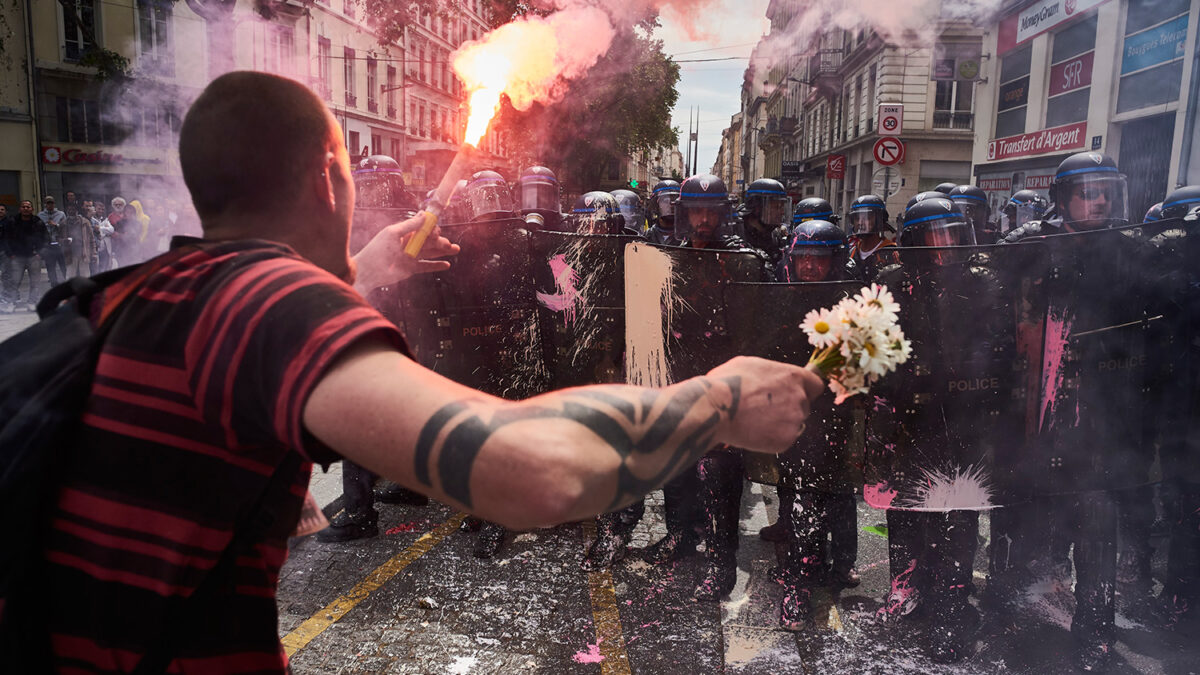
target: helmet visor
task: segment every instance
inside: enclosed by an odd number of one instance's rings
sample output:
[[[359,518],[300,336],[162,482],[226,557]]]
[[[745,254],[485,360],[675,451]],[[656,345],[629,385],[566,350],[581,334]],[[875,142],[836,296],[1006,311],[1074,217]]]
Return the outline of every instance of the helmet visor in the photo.
[[[678,196],[678,192],[669,192],[666,191],[655,194],[654,199],[658,212],[660,216],[671,217],[675,215],[675,208],[674,201]]]
[[[629,203],[624,203],[619,206],[619,210],[625,226],[634,231],[640,233],[645,230],[645,214],[643,209],[639,204]]]
[[[790,281],[807,282],[823,281],[829,278],[830,274],[833,270],[833,249],[817,246],[799,246],[794,249],[789,261]]]
[[[469,186],[467,198],[473,219],[493,214],[509,214],[513,212],[511,194],[503,184],[496,182],[494,183],[477,183]]]
[[[1124,225],[1128,223],[1127,183],[1124,175],[1111,173],[1086,173],[1070,177],[1057,187],[1056,197],[1062,202],[1057,208],[1065,223],[1075,229],[1094,229]]]
[[[974,199],[968,200],[964,199],[962,200],[954,200],[955,204],[959,208],[968,224],[977,232],[984,231],[988,226],[987,219],[988,211],[986,203]]]
[[[765,225],[772,227],[789,224],[791,220],[791,199],[785,196],[759,196],[760,206],[759,220]]]
[[[714,241],[723,234],[730,214],[730,208],[727,202],[723,200],[692,200],[691,203],[680,201],[677,205],[675,228],[677,236],[693,240],[704,241]]]
[[[937,247],[974,245],[976,242],[974,230],[963,221],[938,221],[922,225],[916,234],[916,245],[922,246]]]
[[[523,181],[520,186],[520,203],[522,211],[556,211],[560,208],[557,185],[544,181]]]
[[[848,217],[850,234],[857,236],[867,235],[878,232],[883,229],[877,224],[881,218],[881,214],[878,210],[872,209],[862,209],[860,210],[851,212]]]

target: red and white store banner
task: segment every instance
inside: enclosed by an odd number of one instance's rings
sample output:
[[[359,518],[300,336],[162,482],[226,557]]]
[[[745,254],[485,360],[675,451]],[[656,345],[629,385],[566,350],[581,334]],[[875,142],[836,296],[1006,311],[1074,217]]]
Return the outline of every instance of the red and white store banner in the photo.
[[[995,161],[1074,149],[1085,147],[1087,121],[1045,129],[1035,132],[991,140],[988,144],[987,161]]]
[[[1053,66],[1050,71],[1050,79],[1048,93],[1049,97],[1090,86],[1092,79],[1094,56],[1094,50],[1078,56]]]
[[[1064,23],[1109,0],[1043,0],[1020,11],[1002,19],[999,25],[998,42],[998,54],[1002,55],[1027,41]]]

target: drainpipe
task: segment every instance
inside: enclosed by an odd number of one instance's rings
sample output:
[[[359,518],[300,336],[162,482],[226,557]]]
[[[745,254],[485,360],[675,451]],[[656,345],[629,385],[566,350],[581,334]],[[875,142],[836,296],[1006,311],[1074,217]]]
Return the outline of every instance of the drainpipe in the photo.
[[[44,198],[46,190],[40,145],[38,94],[35,76],[36,67],[35,62],[33,23],[31,14],[33,8],[32,3],[21,3],[25,6],[26,30],[26,41],[28,86],[33,133],[32,138],[32,146],[34,161],[36,186],[39,191],[38,199]]]

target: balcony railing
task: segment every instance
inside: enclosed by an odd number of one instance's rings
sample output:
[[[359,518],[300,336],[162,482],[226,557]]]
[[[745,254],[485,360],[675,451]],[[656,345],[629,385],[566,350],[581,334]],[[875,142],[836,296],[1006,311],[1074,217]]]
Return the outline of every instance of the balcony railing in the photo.
[[[967,112],[935,111],[934,114],[933,125],[935,129],[973,130],[973,125],[974,117],[973,113]]]
[[[397,108],[394,106],[388,106],[387,111],[387,116],[393,119],[397,117]]]
[[[367,106],[368,112],[373,113],[378,112],[378,105],[376,101],[372,100],[368,100]]]
[[[351,107],[356,106],[357,100],[356,95],[347,92],[345,97],[345,101],[346,105]]]

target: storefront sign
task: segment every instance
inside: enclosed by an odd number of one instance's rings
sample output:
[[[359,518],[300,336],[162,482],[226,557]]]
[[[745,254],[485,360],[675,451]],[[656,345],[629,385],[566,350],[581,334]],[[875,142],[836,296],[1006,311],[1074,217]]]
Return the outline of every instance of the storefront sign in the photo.
[[[1011,178],[981,178],[978,183],[978,187],[987,192],[1009,192],[1011,189]]]
[[[999,94],[998,111],[1002,112],[1011,109],[1026,105],[1028,101],[1029,85],[1029,75],[1000,86]]]
[[[1073,124],[1060,126],[1034,132],[989,141],[987,160],[994,161],[1072,149],[1081,148],[1085,143],[1086,121]]]
[[[1121,75],[1151,67],[1184,56],[1189,16],[1185,14],[1169,22],[1127,37],[1124,42]]]
[[[1053,96],[1086,87],[1091,85],[1094,59],[1094,51],[1082,55],[1060,63],[1051,68],[1048,96]]]
[[[1025,178],[1025,189],[1038,190],[1045,190],[1049,188],[1052,183],[1054,178],[1054,174],[1027,174]]]
[[[838,154],[830,154],[827,159],[826,178],[834,180],[844,180],[845,176],[846,156]]]
[[[121,164],[125,162],[125,157],[121,154],[116,154],[99,151],[90,152],[76,148],[61,149],[57,147],[43,146],[42,151],[43,160],[47,163],[71,165],[88,164]]]
[[[998,53],[1002,55],[1019,45],[1072,19],[1104,3],[1108,0],[1043,0],[1000,21],[998,37]]]
[[[802,170],[801,162],[797,160],[782,160],[782,176],[786,178],[797,178],[801,176]]]

